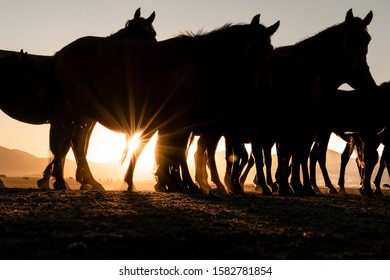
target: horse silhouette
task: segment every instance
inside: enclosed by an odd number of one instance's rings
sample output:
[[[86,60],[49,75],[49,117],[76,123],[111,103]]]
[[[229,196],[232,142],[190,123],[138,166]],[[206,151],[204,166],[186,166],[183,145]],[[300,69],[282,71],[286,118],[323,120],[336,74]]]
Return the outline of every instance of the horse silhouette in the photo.
[[[241,112],[239,108],[244,108],[244,104],[247,100],[238,96],[233,98],[234,104],[221,104],[221,101],[231,97],[226,95],[213,109],[209,103],[207,107],[203,104],[201,109],[203,112],[203,120],[198,124],[194,124],[186,133],[177,133],[177,131],[169,131],[159,130],[159,137],[163,138],[162,142],[158,140],[156,150],[166,152],[162,155],[156,155],[157,168],[156,173],[157,184],[155,186],[156,191],[184,191],[209,193],[211,190],[213,194],[227,193],[221,182],[217,183],[217,192],[214,192],[210,186],[203,184],[197,180],[200,188],[194,183],[191,177],[186,160],[190,141],[187,141],[191,131],[191,140],[195,134],[201,136],[200,140],[205,131],[210,132],[222,131],[231,144],[233,150],[235,150],[237,159],[242,159],[241,154],[237,156],[237,149],[242,149],[242,125],[238,129],[234,122],[239,123],[238,118],[243,120],[248,118],[246,112]],[[243,191],[236,180],[232,178],[232,183],[228,185],[237,192]],[[271,36],[279,27],[279,21],[266,29]],[[216,169],[215,159],[210,157],[210,163]],[[234,106],[236,111],[232,114],[227,108]],[[196,161],[201,160],[198,152],[195,156]],[[252,21],[252,25],[255,19],[258,24],[259,17],[255,17]],[[211,109],[211,112],[206,111]],[[242,103],[242,106],[238,105]]]
[[[63,175],[65,157],[71,146],[75,154],[77,165],[76,177],[78,182],[82,182],[82,186],[90,185],[97,190],[105,190],[92,176],[86,160],[86,154],[91,133],[96,122],[85,118],[80,118],[76,111],[72,111],[72,116],[63,120],[63,112],[69,110],[58,87],[54,73],[54,56],[46,56],[32,55],[22,52],[0,51],[0,70],[2,78],[0,109],[9,116],[20,121],[32,124],[43,124],[50,123],[50,148],[53,154],[54,158],[45,169],[43,178],[37,182],[40,188],[48,189],[51,174],[56,178],[54,185],[55,189],[64,189],[68,187]],[[154,11],[147,19],[140,17],[140,9],[136,9],[133,20],[129,20],[124,28],[111,35],[112,38],[141,38],[155,40],[156,34],[152,25],[155,15]]]
[[[286,194],[292,194],[288,180],[291,172],[291,186],[296,194],[311,195],[315,193],[310,183],[307,161],[317,128],[316,120],[323,118],[318,113],[317,109],[321,103],[328,98],[330,94],[342,84],[346,83],[355,88],[363,88],[376,85],[367,66],[366,56],[371,38],[366,28],[371,22],[373,15],[371,11],[362,19],[354,16],[351,9],[346,14],[344,22],[328,28],[317,34],[293,45],[275,49],[272,62],[272,93],[269,100],[276,108],[279,118],[273,118],[275,108],[270,108],[266,113],[269,117],[269,122],[260,129],[252,144],[252,149],[256,159],[257,173],[259,184],[266,186],[263,175],[259,176],[262,172],[263,163],[261,159],[262,142],[266,136],[276,139],[278,154],[278,165],[275,177],[279,187],[279,193]],[[300,169],[302,167],[303,184],[300,179]]]
[[[355,137],[351,139],[358,142],[356,146],[358,149],[358,158],[361,171],[362,182],[362,186],[360,190],[363,195],[373,196],[374,194],[371,188],[371,180],[373,169],[378,160],[378,156],[377,149],[380,143],[387,144],[388,139],[385,127],[389,125],[389,119],[386,113],[386,105],[390,99],[390,83],[387,82],[380,85],[366,89],[347,91],[338,90],[329,100],[323,104],[320,111],[325,112],[331,105],[335,110],[333,114],[322,121],[321,126],[330,128],[336,131],[347,132]],[[364,107],[364,121],[360,118],[354,120],[351,115],[356,114],[356,110],[359,110]],[[383,195],[379,184],[375,184],[375,195]],[[388,159],[388,152],[384,152],[384,164]],[[341,170],[340,179],[344,180],[344,174]],[[345,166],[340,169],[346,169]]]
[[[344,22],[328,28],[315,35],[293,45],[276,48],[271,59],[272,86],[270,94],[262,100],[262,104],[273,104],[273,106],[263,106],[257,117],[257,122],[253,138],[251,139],[253,156],[255,160],[257,175],[257,188],[262,190],[263,194],[270,194],[271,192],[266,182],[263,169],[264,162],[263,157],[265,153],[270,158],[271,148],[276,141],[278,156],[278,164],[276,179],[279,189],[279,194],[292,194],[288,179],[292,171],[291,184],[295,193],[305,195],[314,193],[310,183],[307,161],[308,154],[316,131],[315,119],[321,117],[314,114],[320,103],[332,89],[337,89],[342,83],[349,83],[352,87],[359,88],[375,85],[366,61],[367,48],[371,38],[367,31],[367,27],[371,21],[374,14],[370,11],[363,20],[354,16],[351,8],[346,14]],[[304,184],[301,183],[299,173],[301,166],[304,177]],[[292,158],[294,163],[289,165]]]
[[[262,85],[269,83],[268,62],[273,48],[270,42],[270,36],[274,32],[274,28],[267,28],[258,23],[259,16],[255,16],[250,24],[228,25],[209,33],[196,36],[184,35],[158,42],[135,41],[88,37],[77,40],[65,47],[56,54],[55,70],[62,90],[66,99],[87,117],[99,122],[104,126],[112,130],[125,133],[129,136],[141,132],[141,147],[132,157],[125,179],[129,190],[133,190],[133,176],[136,160],[146,142],[158,131],[185,133],[195,127],[211,121],[212,127],[216,122],[212,120],[220,114],[215,114],[215,108],[219,113],[227,107],[218,107],[226,96],[231,97],[221,105],[233,106],[239,92],[240,98],[252,98]]]

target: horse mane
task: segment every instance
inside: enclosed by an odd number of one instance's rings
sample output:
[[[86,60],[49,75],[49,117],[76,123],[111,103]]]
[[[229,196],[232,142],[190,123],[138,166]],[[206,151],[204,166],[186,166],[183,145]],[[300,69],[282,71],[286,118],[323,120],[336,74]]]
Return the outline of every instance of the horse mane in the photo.
[[[347,26],[346,22],[341,22],[343,23],[336,24],[325,29],[321,31],[314,35],[308,37],[300,41],[293,45],[295,49],[296,48],[299,49],[304,48],[309,45],[317,45],[321,44],[323,47],[324,41],[326,45],[326,43],[330,42],[330,40],[324,40],[328,38],[338,39],[342,37],[344,31],[347,27]],[[351,20],[353,20],[352,24],[358,24],[363,22],[362,18],[355,17]],[[370,37],[368,33],[368,29],[366,26],[365,29],[367,31],[367,35]]]
[[[341,30],[343,30],[344,23],[340,23],[329,27],[319,32],[314,35],[308,37],[294,44],[295,49],[296,48],[304,48],[308,45],[312,45],[312,44],[316,45],[320,43],[323,44],[324,40],[324,38],[331,38],[329,37],[336,38],[341,37]]]
[[[189,31],[185,31],[177,36],[180,38],[189,38],[198,37],[215,34],[215,33],[231,28],[229,27],[237,26],[241,26],[244,24],[237,24],[227,23],[222,26],[212,30],[213,31],[206,32],[202,29],[198,30],[197,32]]]
[[[387,82],[383,82],[380,86],[386,88],[386,89],[390,89],[390,81],[385,81]]]

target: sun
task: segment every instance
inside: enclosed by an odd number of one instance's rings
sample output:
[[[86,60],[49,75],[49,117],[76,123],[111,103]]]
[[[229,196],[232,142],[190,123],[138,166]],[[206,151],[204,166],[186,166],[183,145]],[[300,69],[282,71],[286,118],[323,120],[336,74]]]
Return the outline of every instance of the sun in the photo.
[[[91,139],[89,145],[87,157],[88,161],[100,163],[104,163],[111,162],[120,163],[122,159],[126,146],[126,138],[125,134],[117,133],[110,130],[106,128],[97,123],[92,133]],[[154,162],[154,151],[153,138],[145,147],[142,152],[143,163],[147,157],[150,161],[150,165],[153,166]],[[132,152],[139,147],[140,133],[138,133],[132,137],[127,144],[128,146],[128,159]]]

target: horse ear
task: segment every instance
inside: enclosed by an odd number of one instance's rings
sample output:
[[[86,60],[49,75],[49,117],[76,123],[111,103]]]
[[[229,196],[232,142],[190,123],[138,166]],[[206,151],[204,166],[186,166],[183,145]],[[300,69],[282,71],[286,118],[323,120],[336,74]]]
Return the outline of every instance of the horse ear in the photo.
[[[348,22],[350,22],[353,18],[354,16],[351,8],[350,11],[349,9],[346,15],[345,21]]]
[[[147,17],[147,21],[151,24],[152,24],[155,18],[155,13],[153,10],[153,12],[149,17],[148,19]]]
[[[134,15],[134,19],[139,19],[141,15],[141,10],[140,9],[142,8],[138,8],[135,13]]]
[[[277,21],[276,23],[271,26],[270,25],[267,29],[267,33],[270,35],[268,36],[271,36],[276,32],[280,25],[280,21]]]
[[[260,22],[260,14],[258,14],[254,16],[250,24],[253,25],[258,25]]]
[[[373,18],[373,13],[371,10],[363,20],[364,25],[367,26],[370,24]]]

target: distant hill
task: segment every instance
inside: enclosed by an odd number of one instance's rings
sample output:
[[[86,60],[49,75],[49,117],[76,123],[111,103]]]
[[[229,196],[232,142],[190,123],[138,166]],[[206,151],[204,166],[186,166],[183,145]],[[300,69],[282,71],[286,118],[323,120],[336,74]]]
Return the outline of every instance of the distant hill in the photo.
[[[13,149],[8,149],[0,146],[0,174],[10,177],[26,176],[35,177],[40,177],[45,168],[50,161],[50,158],[39,158],[24,151]],[[115,179],[123,177],[123,172],[120,167],[113,163],[96,163],[90,162],[90,167],[96,179],[101,178],[105,179],[110,178]],[[65,177],[75,177],[76,163],[72,160],[66,160],[65,167]]]

